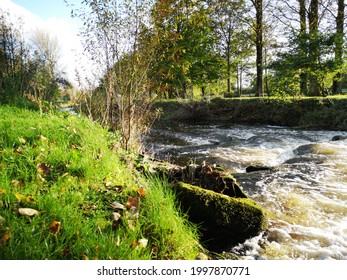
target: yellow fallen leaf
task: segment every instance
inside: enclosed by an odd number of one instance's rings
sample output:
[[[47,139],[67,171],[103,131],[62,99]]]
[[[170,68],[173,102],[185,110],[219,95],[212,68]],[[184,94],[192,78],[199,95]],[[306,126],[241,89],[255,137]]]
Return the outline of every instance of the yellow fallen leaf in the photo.
[[[14,187],[23,187],[24,186],[24,182],[17,180],[12,180],[11,182],[11,186]]]
[[[80,256],[82,260],[89,260],[89,257],[87,255],[83,254],[80,255]]]
[[[0,195],[5,194],[7,192],[3,189],[0,189]]]
[[[26,142],[25,138],[21,137],[18,137],[18,139],[21,144],[25,144]]]
[[[15,193],[15,197],[17,198],[19,202],[24,202],[22,203],[29,204],[35,202],[35,201],[32,195],[25,196],[19,193]]]
[[[40,175],[42,174],[37,174],[37,177],[39,181],[43,182],[47,181]]]
[[[48,141],[48,138],[47,138],[42,135],[39,136],[39,137],[41,141],[46,142]]]
[[[119,247],[121,243],[121,239],[120,239],[119,235],[117,235],[116,244],[117,247]]]
[[[39,215],[39,212],[37,210],[30,208],[19,208],[18,211],[20,215],[26,216],[30,216]]]

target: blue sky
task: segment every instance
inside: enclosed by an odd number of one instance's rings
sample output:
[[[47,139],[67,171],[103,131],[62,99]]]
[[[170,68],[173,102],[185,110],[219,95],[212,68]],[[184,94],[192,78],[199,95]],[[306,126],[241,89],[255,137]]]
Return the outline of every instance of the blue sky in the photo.
[[[71,8],[67,7],[67,6],[63,0],[12,0],[12,2],[23,7],[32,13],[44,20],[47,20],[52,17],[61,18],[69,18],[70,16]],[[69,3],[80,3],[80,1],[78,0],[68,0]]]

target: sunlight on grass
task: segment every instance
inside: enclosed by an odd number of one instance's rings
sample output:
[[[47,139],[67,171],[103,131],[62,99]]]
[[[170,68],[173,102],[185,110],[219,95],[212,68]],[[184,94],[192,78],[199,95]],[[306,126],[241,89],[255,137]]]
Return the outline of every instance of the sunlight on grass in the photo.
[[[0,107],[0,189],[0,259],[194,259],[200,249],[196,229],[186,221],[175,205],[175,198],[167,185],[163,185],[159,180],[143,178],[129,163],[122,160],[124,152],[120,150],[115,151],[109,148],[117,146],[117,137],[107,132],[98,125],[84,118],[64,113],[52,113],[41,116],[37,112],[8,107]],[[138,197],[141,202],[138,210],[140,215],[130,223],[127,211],[120,212],[121,219],[116,222],[109,217],[112,212],[111,203],[116,201],[125,205],[129,197]],[[21,208],[37,210],[39,214],[25,215],[18,213]],[[145,246],[141,246],[140,239],[149,241]],[[139,194],[140,187],[144,190],[141,198]]]

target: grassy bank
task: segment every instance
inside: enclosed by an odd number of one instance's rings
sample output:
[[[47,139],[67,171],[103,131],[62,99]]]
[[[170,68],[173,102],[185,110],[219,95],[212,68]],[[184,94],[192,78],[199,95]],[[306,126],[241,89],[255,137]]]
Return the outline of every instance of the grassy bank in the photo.
[[[0,107],[0,259],[191,259],[195,259],[200,250],[196,228],[187,222],[175,205],[175,197],[167,184],[154,178],[148,179],[135,171],[132,161],[126,161],[124,152],[117,148],[118,139],[115,135],[109,133],[96,124],[85,118],[57,112],[41,115],[37,112],[11,107]],[[115,201],[124,206],[124,210],[115,210]]]
[[[160,122],[164,124],[173,121],[205,121],[235,123],[256,124],[265,124],[316,129],[343,130],[347,130],[347,95],[322,98],[290,98],[286,99],[270,98],[257,98],[253,97],[247,98],[232,98],[228,99],[220,98],[216,98],[209,101],[180,101],[176,100],[162,101],[156,103],[156,108],[162,108],[163,112]]]

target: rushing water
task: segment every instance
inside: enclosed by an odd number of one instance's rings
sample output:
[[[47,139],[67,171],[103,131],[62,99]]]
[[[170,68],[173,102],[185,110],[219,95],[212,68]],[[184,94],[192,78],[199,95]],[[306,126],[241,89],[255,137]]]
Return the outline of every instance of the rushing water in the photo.
[[[159,129],[154,129],[146,142],[149,149],[158,156],[179,164],[185,164],[190,161],[199,163],[205,161],[217,163],[233,173],[250,197],[262,205],[267,211],[269,219],[269,230],[229,250],[246,259],[347,259],[347,139],[336,141],[331,141],[334,136],[341,135],[347,138],[347,132],[294,130],[289,128],[268,126],[216,125],[193,125],[181,124],[174,127]],[[250,165],[256,165],[273,167],[272,171],[264,171],[245,174],[245,168]]]

